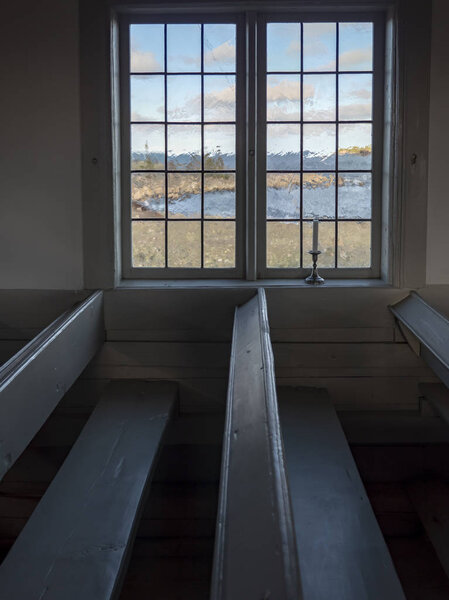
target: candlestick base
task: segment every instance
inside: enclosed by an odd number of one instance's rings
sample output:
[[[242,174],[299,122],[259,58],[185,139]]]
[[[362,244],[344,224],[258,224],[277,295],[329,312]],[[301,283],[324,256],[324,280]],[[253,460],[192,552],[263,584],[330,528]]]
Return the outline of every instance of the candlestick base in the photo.
[[[318,274],[317,267],[317,262],[319,254],[321,254],[321,251],[316,251],[310,250],[308,253],[312,255],[313,264],[311,273],[305,280],[306,283],[312,285],[319,285],[324,284],[324,279]]]

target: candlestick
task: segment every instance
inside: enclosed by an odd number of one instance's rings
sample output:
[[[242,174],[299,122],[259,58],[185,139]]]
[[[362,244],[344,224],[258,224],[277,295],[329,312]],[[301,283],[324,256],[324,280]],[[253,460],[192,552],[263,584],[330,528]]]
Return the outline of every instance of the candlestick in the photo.
[[[318,232],[319,222],[318,218],[314,218],[313,223],[313,236],[312,251],[316,253],[317,251],[318,253]]]
[[[305,279],[305,283],[313,285],[319,285],[324,283],[324,279],[318,274],[317,267],[317,263],[318,257],[322,252],[312,250],[308,253],[312,255],[313,263],[311,274]]]

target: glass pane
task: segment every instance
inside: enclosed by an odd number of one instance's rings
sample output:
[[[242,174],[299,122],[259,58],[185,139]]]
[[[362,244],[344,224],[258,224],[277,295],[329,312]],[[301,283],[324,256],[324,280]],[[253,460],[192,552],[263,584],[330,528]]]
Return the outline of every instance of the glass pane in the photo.
[[[335,121],[336,117],[336,75],[304,75],[303,80],[303,117],[305,121]]]
[[[167,71],[172,72],[199,72],[201,69],[201,24],[167,24]]]
[[[167,191],[168,199],[168,218],[199,218],[201,215],[201,174],[197,173],[190,174],[186,173],[169,173],[167,183],[168,187]]]
[[[168,121],[201,121],[201,76],[188,75],[182,76],[167,76],[167,117]]]
[[[368,74],[345,74],[339,76],[339,119],[344,120],[370,120],[372,117],[372,75]]]
[[[131,169],[136,170],[165,169],[165,125],[159,125],[135,124],[131,126]]]
[[[300,121],[300,75],[267,75],[267,121]]]
[[[224,219],[235,218],[235,175],[232,173],[204,173],[204,214],[205,218],[220,218]]]
[[[303,178],[303,217],[308,218],[331,219],[335,219],[335,175],[328,173],[304,173]]]
[[[192,268],[201,266],[201,223],[197,221],[191,222],[170,221],[168,224],[168,267]]]
[[[204,168],[207,170],[220,170],[235,169],[235,125],[204,125]]]
[[[160,72],[164,71],[164,24],[132,24],[130,27],[130,68],[131,72]]]
[[[165,173],[132,173],[131,178],[132,218],[163,218],[165,215]]]
[[[300,265],[300,226],[299,222],[268,222],[267,223],[267,268],[298,268]]]
[[[339,159],[338,164],[340,169],[348,170],[371,169],[371,134],[372,128],[371,124],[341,124],[339,127]]]
[[[296,173],[272,173],[267,175],[267,187],[266,191],[267,195],[267,219],[281,219],[300,218],[300,191],[301,181],[300,174]]]
[[[335,222],[319,222],[319,239],[318,248],[321,252],[318,258],[318,271],[322,268],[335,268]],[[312,267],[312,258],[308,251],[312,249],[312,222],[303,222],[303,266],[307,268]]]
[[[267,169],[274,170],[300,170],[300,124],[267,124]]]
[[[336,130],[335,125],[323,124],[303,124],[303,168],[306,170],[312,170],[316,171],[325,170],[330,170],[335,168]]]
[[[338,241],[338,266],[347,268],[351,267],[358,268],[371,266],[371,222],[354,222],[339,222]]]
[[[165,266],[165,222],[143,221],[132,222],[132,261],[133,267],[142,267],[153,268]]]
[[[304,23],[303,27],[304,43],[303,51],[304,53],[303,63],[305,71],[334,71],[336,68],[336,23]]]
[[[373,23],[339,23],[339,69],[349,71],[353,70],[357,71],[362,70],[372,70],[373,28]]]
[[[235,222],[224,222],[210,221],[204,223],[204,267],[211,268],[231,268],[235,267]]]
[[[227,75],[212,75],[204,77],[204,121],[235,121],[236,92],[235,83],[235,76]]]
[[[350,219],[371,219],[371,173],[345,173],[339,175],[338,184],[338,206],[339,218]]]
[[[236,28],[235,24],[204,24],[204,72],[236,72]]]
[[[301,27],[299,23],[267,23],[267,71],[301,71],[300,63],[301,43],[300,39],[301,33]]]
[[[168,170],[199,170],[201,167],[201,125],[168,125]]]
[[[149,76],[143,75],[130,75],[130,89],[131,97],[130,101],[131,115],[131,121],[164,121],[165,117],[164,98],[164,76],[154,75]]]

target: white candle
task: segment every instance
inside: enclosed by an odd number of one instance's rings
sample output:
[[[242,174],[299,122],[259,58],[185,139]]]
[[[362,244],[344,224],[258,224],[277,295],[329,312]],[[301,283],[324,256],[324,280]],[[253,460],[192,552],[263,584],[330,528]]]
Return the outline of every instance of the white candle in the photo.
[[[314,218],[313,223],[313,238],[312,251],[314,252],[318,252],[318,234],[319,222],[318,218]]]

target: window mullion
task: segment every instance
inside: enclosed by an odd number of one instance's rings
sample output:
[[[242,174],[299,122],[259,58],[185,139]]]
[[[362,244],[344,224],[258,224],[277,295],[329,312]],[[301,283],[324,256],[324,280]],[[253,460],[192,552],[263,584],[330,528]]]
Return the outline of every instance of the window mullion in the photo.
[[[246,280],[257,280],[257,197],[256,172],[257,138],[256,134],[257,112],[257,50],[256,46],[257,32],[257,16],[255,12],[247,12],[246,17],[245,29],[246,35],[245,39],[246,45],[246,137],[247,141],[246,148],[246,263]]]

